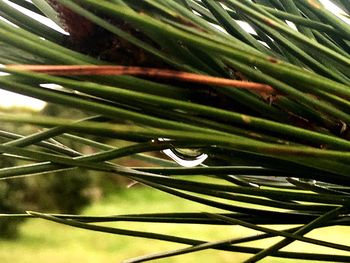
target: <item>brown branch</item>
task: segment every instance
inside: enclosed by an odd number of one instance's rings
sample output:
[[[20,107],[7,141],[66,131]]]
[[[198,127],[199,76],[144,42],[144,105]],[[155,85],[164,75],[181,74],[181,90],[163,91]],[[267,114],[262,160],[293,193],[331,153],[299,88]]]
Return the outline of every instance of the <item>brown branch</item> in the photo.
[[[226,86],[245,89],[254,90],[260,93],[276,94],[275,90],[270,86],[266,84],[246,81],[234,80],[225,78],[213,77],[211,76],[186,72],[153,68],[152,68],[121,66],[106,66],[84,65],[7,65],[6,68],[16,70],[21,70],[30,71],[55,75],[129,75],[177,80],[187,82],[220,86]]]

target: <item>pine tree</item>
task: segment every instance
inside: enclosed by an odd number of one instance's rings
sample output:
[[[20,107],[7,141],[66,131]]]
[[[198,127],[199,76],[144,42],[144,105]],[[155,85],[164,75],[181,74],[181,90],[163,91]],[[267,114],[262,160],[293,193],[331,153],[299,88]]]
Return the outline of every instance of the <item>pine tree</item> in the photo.
[[[83,119],[35,116],[1,115],[0,122],[27,123],[48,128],[41,132],[0,145],[1,152],[30,159],[33,164],[0,170],[0,176],[5,179],[79,167],[125,177],[158,190],[214,208],[216,212],[201,211],[151,214],[137,214],[95,218],[80,216],[71,217],[34,212],[28,215],[80,228],[186,244],[187,248],[134,259],[127,262],[139,262],[207,249],[214,249],[253,254],[246,262],[256,262],[268,256],[287,258],[349,262],[350,256],[321,254],[316,251],[303,253],[280,250],[296,240],[349,251],[350,246],[303,237],[312,230],[326,226],[349,225],[350,183],[350,143],[349,139],[350,109],[350,33],[348,0],[333,0],[343,11],[337,16],[316,0],[218,0],[166,0],[162,1],[102,0],[36,0],[31,2],[15,0],[0,0],[0,15],[12,24],[0,19],[0,63],[7,65],[0,70],[8,75],[0,77],[1,88],[40,99],[48,102],[89,112],[91,117]],[[216,242],[143,232],[137,232],[96,225],[90,222],[117,221],[144,222],[183,223],[225,225],[239,225],[264,232],[260,235]],[[99,151],[89,155],[73,152],[61,145],[54,145],[47,151],[47,144],[39,144],[64,134]],[[60,24],[68,34],[61,33],[25,15],[12,6],[10,1]],[[116,165],[111,161],[125,156],[147,159],[155,167],[131,167]],[[283,240],[263,249],[241,246],[245,241],[259,240],[279,235]],[[87,139],[88,134],[103,138],[116,138],[127,142],[129,146],[118,148]],[[294,229],[276,230],[263,225],[297,225]],[[153,157],[146,153],[161,150],[173,158]],[[44,88],[43,83],[53,83],[63,88],[57,89]]]

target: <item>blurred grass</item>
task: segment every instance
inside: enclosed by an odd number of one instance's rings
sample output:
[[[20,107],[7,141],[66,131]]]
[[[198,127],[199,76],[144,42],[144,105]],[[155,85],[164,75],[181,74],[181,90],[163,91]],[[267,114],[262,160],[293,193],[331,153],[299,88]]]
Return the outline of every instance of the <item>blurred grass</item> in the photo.
[[[21,238],[15,241],[0,241],[0,262],[30,263],[34,262],[41,263],[47,262],[56,263],[80,262],[89,263],[112,262],[120,262],[125,259],[150,253],[180,248],[182,245],[150,240],[146,242],[142,239],[112,235],[81,230],[37,219],[30,219],[21,227]],[[114,194],[110,194],[86,209],[83,213],[96,215],[107,214],[121,214],[151,212],[196,211],[208,211],[207,207],[184,201],[157,191],[136,185],[130,189],[116,190]],[[111,225],[122,228],[143,230],[209,240],[215,240],[253,235],[257,232],[245,228],[228,226],[223,227],[213,226],[181,225],[176,225],[133,223],[108,223]],[[168,262],[172,263],[185,262],[241,262],[250,255],[235,253],[206,251],[160,260],[153,262]],[[321,238],[328,241],[336,241],[343,240],[343,244],[350,244],[349,236],[350,230],[345,227],[331,227],[315,231],[308,236]],[[289,250],[336,254],[340,252],[338,251],[299,242],[295,242],[285,250]],[[275,242],[281,238],[275,238],[260,242],[255,242],[254,245],[263,247]],[[260,262],[295,262],[295,260],[286,260],[269,257]],[[288,228],[287,225],[281,228]]]

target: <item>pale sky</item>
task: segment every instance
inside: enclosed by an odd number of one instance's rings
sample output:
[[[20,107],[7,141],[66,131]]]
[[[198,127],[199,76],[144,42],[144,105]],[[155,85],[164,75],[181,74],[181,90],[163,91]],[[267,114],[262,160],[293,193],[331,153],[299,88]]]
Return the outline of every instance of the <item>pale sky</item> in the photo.
[[[6,91],[0,89],[0,107],[10,108],[15,107],[25,107],[30,108],[34,110],[41,110],[46,104],[45,102],[25,96]],[[60,31],[61,29],[54,23],[48,19],[44,18],[33,13],[22,9],[19,9],[30,16],[35,18],[39,21],[43,22],[45,24],[50,26],[55,29]],[[335,13],[340,13],[341,11],[338,7],[333,4],[328,0],[319,0],[332,11]]]

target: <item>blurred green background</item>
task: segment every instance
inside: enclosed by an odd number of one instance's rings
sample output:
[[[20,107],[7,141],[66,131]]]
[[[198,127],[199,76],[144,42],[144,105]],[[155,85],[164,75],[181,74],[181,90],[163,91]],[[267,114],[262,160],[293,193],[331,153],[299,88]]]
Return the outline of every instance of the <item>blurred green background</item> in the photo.
[[[38,219],[30,219],[20,226],[20,236],[16,241],[6,240],[0,241],[0,262],[30,263],[35,262],[42,263],[46,262],[59,263],[81,262],[88,263],[111,262],[121,262],[125,259],[151,253],[185,247],[181,245],[151,240],[106,234],[77,229]],[[84,209],[83,214],[95,215],[108,214],[122,214],[144,212],[198,211],[207,211],[208,209],[188,201],[184,201],[152,189],[136,185],[130,188],[115,187],[115,193],[110,193]],[[223,239],[253,235],[257,232],[241,227],[223,226],[225,227],[211,226],[178,225],[131,223],[110,223],[107,225],[124,228],[176,235],[195,238],[200,238],[213,241]],[[250,255],[208,250],[203,252],[199,252],[156,261],[153,262],[241,262]],[[309,233],[309,237],[321,237],[326,240],[349,244],[350,228],[342,227],[330,227]],[[309,252],[314,251],[326,253],[337,254],[337,250],[329,249],[299,242],[295,242],[284,249],[289,250]],[[280,238],[272,238],[263,242],[247,243],[247,245],[252,244],[262,247],[273,244]],[[297,262],[294,260],[288,260],[268,257],[261,262]],[[288,228],[288,225],[281,228]]]
[[[7,181],[0,181],[0,213],[22,213],[26,210],[59,213],[80,213],[88,215],[101,215],[170,212],[187,212],[218,211],[195,203],[177,198],[153,189],[148,188],[138,184],[128,188],[129,181],[112,177],[107,174],[77,170],[72,171],[49,174]],[[159,241],[100,233],[78,229],[38,219],[30,219],[22,221],[11,219],[0,219],[0,262],[30,263],[35,262],[67,263],[79,261],[84,263],[121,262],[126,259],[152,253],[182,248],[182,245]],[[114,227],[167,234],[206,240],[211,241],[254,235],[259,232],[237,226],[226,226],[170,225],[166,224],[118,222],[106,224]],[[172,263],[185,262],[241,262],[250,256],[246,254],[225,252],[209,250],[155,261]],[[311,232],[308,236],[321,238],[328,241],[346,244],[350,243],[350,229],[345,227],[330,227]],[[300,242],[295,242],[283,250],[338,254],[337,250],[311,245]],[[77,118],[84,118],[84,113],[76,111],[61,110],[52,106],[47,106],[43,111],[48,115],[74,114]],[[1,129],[24,134],[34,133],[35,127],[28,126],[14,126],[9,125]],[[271,238],[263,241],[247,243],[258,247],[265,247],[276,242],[281,238]],[[70,141],[62,141],[71,148],[84,152],[91,151],[88,147],[84,148],[80,145]],[[11,167],[14,161],[1,155],[0,161],[1,167]],[[268,257],[261,262],[295,262],[295,260],[290,260]],[[127,159],[122,159],[118,162],[130,166],[136,166],[140,163]],[[18,160],[17,163],[26,164],[24,160]],[[292,226],[279,226],[283,229]],[[32,114],[27,109],[27,114]],[[121,143],[117,141],[113,144]]]

